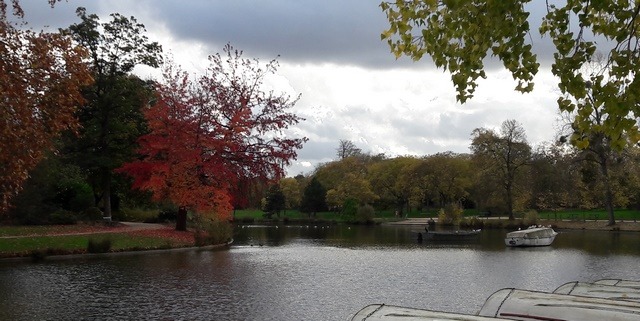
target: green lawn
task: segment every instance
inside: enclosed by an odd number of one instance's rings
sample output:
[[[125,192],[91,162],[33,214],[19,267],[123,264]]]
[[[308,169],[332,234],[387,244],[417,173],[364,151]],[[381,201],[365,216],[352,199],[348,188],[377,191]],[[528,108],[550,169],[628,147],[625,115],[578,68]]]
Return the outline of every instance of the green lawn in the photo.
[[[97,241],[107,239],[111,240],[111,251],[118,251],[136,249],[150,249],[167,248],[171,247],[172,243],[165,239],[156,237],[136,236],[125,233],[116,233],[105,235],[78,235],[56,236],[38,236],[0,239],[0,257],[26,256],[36,251],[43,252],[47,252],[51,254],[82,253],[86,251],[90,239]]]

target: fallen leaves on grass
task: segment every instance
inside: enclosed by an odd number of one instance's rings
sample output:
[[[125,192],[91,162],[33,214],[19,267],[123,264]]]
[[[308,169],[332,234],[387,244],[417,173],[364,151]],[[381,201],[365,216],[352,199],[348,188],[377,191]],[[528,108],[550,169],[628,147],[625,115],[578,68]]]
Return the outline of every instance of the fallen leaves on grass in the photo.
[[[151,237],[164,239],[170,242],[176,246],[191,246],[195,244],[194,232],[188,231],[176,231],[175,229],[167,227],[168,228],[154,229],[150,229],[133,231],[126,233],[131,235],[138,236]]]

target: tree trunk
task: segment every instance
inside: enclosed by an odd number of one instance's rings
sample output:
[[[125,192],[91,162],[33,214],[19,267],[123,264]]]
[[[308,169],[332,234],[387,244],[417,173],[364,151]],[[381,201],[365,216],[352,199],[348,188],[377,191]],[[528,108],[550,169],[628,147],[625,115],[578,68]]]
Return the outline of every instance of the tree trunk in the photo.
[[[607,225],[610,226],[615,225],[614,209],[613,204],[613,194],[611,188],[606,157],[601,157],[601,170],[603,175],[605,191],[605,208],[608,214],[608,221]]]
[[[509,185],[507,187],[507,209],[509,217],[509,220],[513,220],[515,219],[513,213],[513,204],[512,187],[513,186]]]
[[[174,228],[178,231],[186,231],[187,212],[187,208],[181,205],[178,209],[176,221],[176,228]]]

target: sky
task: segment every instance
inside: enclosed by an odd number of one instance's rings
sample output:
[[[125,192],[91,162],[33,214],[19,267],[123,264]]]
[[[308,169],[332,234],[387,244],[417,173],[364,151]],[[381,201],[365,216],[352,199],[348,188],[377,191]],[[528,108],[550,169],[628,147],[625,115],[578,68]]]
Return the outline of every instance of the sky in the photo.
[[[256,58],[265,63],[276,58],[280,65],[277,74],[267,79],[268,88],[293,96],[301,95],[299,101],[290,111],[306,119],[288,130],[286,134],[310,139],[298,153],[298,158],[286,169],[289,176],[312,173],[316,166],[336,159],[339,140],[350,140],[364,152],[375,154],[383,153],[390,157],[410,155],[423,156],[444,152],[468,153],[473,129],[479,128],[498,129],[505,120],[514,119],[522,125],[532,146],[555,140],[561,127],[556,100],[559,94],[556,81],[545,62],[550,55],[546,50],[551,46],[536,34],[531,34],[531,40],[543,64],[535,80],[535,90],[525,95],[514,91],[516,83],[508,72],[498,64],[489,62],[486,79],[480,81],[474,97],[464,104],[456,103],[454,87],[449,74],[436,68],[428,56],[416,63],[405,57],[397,59],[391,54],[387,43],[379,38],[389,23],[376,0],[271,0],[267,1],[167,0],[65,0],[51,9],[44,0],[22,0],[26,20],[34,30],[65,28],[79,21],[74,12],[78,6],[86,7],[88,13],[95,13],[105,22],[110,20],[109,14],[115,13],[134,18],[146,26],[148,39],[161,43],[164,51],[186,70],[196,73],[202,72],[208,65],[206,56],[220,52],[227,43],[244,52],[244,57]],[[140,68],[136,71],[143,77],[155,77],[156,71]],[[533,26],[539,25],[539,20],[531,22]],[[539,19],[535,12],[530,19]]]

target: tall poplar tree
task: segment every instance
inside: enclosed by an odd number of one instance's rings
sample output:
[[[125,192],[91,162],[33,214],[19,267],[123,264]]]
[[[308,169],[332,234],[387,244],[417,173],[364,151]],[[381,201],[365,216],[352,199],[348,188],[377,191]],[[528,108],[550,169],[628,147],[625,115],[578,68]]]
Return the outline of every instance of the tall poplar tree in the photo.
[[[83,91],[87,102],[77,113],[82,125],[78,138],[71,138],[69,147],[75,161],[90,173],[90,179],[97,201],[102,203],[105,217],[111,217],[112,171],[131,159],[137,138],[146,133],[145,121],[141,110],[149,104],[151,85],[132,75],[133,68],[139,64],[157,67],[161,60],[161,47],[155,42],[150,42],[145,35],[145,27],[133,17],[128,18],[116,13],[111,15],[111,21],[102,24],[96,14],[87,14],[85,9],[81,7],[76,10],[81,22],[70,26],[65,32],[71,35],[75,41],[89,51],[90,57],[87,62],[92,72],[95,83]]]

